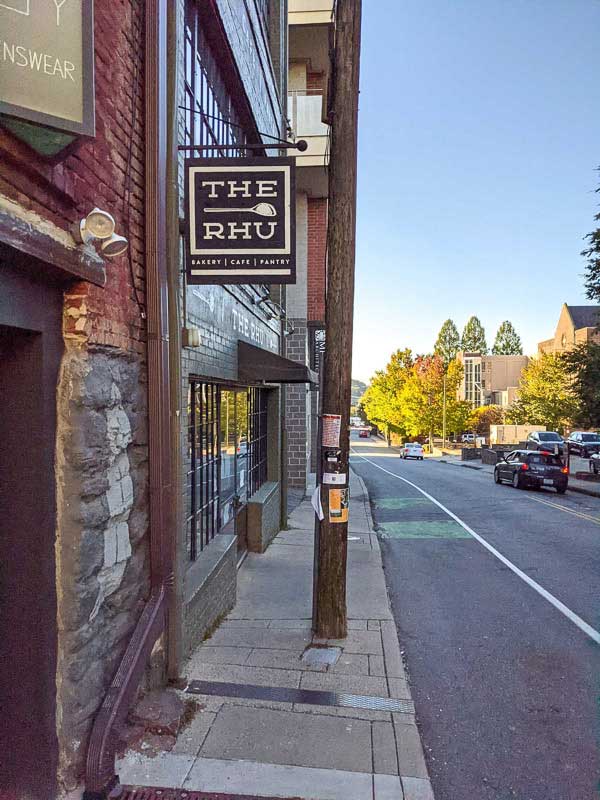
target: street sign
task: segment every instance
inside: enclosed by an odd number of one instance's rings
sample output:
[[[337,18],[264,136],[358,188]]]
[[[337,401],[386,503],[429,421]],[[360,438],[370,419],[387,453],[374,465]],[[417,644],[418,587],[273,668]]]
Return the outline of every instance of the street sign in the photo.
[[[185,159],[185,223],[187,280],[191,284],[276,283],[295,283],[296,274],[295,211],[295,158],[250,157],[246,158],[211,158]]]

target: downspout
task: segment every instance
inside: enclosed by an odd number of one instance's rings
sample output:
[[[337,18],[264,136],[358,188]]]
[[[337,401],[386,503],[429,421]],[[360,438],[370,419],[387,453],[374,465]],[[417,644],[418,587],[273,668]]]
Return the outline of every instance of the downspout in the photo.
[[[112,789],[118,789],[118,778],[115,774],[115,755],[118,730],[135,695],[154,644],[165,628],[168,586],[171,582],[169,546],[172,541],[170,419],[167,246],[165,191],[167,154],[167,0],[147,0],[145,19],[145,90],[146,186],[145,209],[149,440],[150,595],[93,725],[87,755],[85,800],[105,800]]]

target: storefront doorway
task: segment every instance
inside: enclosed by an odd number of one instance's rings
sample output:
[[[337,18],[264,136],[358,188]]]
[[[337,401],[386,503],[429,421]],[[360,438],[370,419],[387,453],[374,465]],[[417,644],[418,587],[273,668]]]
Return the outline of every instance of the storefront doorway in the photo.
[[[56,391],[62,344],[61,326],[62,294],[60,290],[29,278],[3,261],[0,254],[0,637],[3,656],[0,660],[0,704],[2,715],[0,785],[10,796],[44,800],[54,796],[57,759],[56,720],[56,653],[57,645],[55,541],[56,515],[55,505]]]

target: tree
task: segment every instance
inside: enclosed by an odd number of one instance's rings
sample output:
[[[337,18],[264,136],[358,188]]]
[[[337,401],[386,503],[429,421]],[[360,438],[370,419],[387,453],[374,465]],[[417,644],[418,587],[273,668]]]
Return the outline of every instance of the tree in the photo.
[[[461,341],[461,350],[468,352],[475,352],[487,354],[488,348],[485,336],[485,331],[479,319],[475,316],[471,316],[464,328]]]
[[[401,435],[406,435],[406,431],[403,425],[403,417],[400,405],[400,393],[413,365],[412,352],[408,349],[394,352],[385,369],[378,371],[372,379],[361,399],[361,408],[370,422],[375,425],[385,433],[388,440],[392,431]]]
[[[566,367],[572,378],[572,389],[578,400],[579,408],[574,420],[579,425],[586,428],[600,428],[600,345],[592,342],[587,342],[578,346],[564,355]]]
[[[439,356],[446,366],[455,359],[460,347],[460,336],[457,328],[452,319],[447,319],[443,324],[438,335],[434,348],[434,354]]]
[[[495,405],[481,406],[471,410],[467,422],[467,427],[478,435],[482,436],[489,437],[490,433],[490,426],[494,424],[502,424],[504,420],[504,411],[501,406]]]
[[[579,413],[579,403],[573,388],[571,375],[565,357],[560,354],[544,354],[536,359],[532,359],[522,373],[518,399],[507,413],[507,421],[513,424],[533,424],[544,425],[550,430],[561,432]]]
[[[493,355],[523,355],[523,350],[521,340],[510,321],[506,320],[500,326],[497,332],[492,351]]]
[[[586,294],[589,299],[600,304],[600,227],[598,227],[585,237],[589,242],[589,247],[583,250],[580,254],[587,259],[587,265],[585,271],[585,282]],[[593,217],[595,221],[600,222],[600,212]],[[600,187],[595,191],[600,193]]]

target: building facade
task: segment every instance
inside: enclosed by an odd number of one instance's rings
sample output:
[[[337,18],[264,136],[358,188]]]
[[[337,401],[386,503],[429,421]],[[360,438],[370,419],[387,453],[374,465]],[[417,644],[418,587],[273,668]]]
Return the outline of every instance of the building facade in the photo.
[[[287,313],[294,331],[286,341],[288,357],[305,364],[318,373],[325,346],[326,251],[327,239],[328,157],[329,129],[326,98],[329,75],[329,38],[332,25],[333,0],[289,0],[289,50],[288,113],[293,136],[308,142],[308,149],[297,156],[297,229],[298,279],[296,285],[287,288]],[[317,469],[318,392],[301,386],[287,388],[286,399],[287,477],[289,488],[302,491],[306,489],[308,475]]]
[[[580,344],[591,342],[600,343],[600,335],[598,331],[600,307],[596,306],[574,306],[563,304],[553,338],[538,343],[538,354],[556,354],[564,352]]]
[[[58,9],[52,4],[26,4],[11,0],[0,5],[2,48],[0,103],[0,548],[0,634],[4,656],[0,670],[3,715],[0,790],[15,799],[50,800],[80,785],[91,725],[124,652],[149,589],[148,540],[148,445],[145,193],[144,65],[138,57],[145,44],[142,3],[124,0],[117,16],[110,0],[72,4]],[[130,241],[127,253],[113,259],[108,256],[121,248],[117,239],[103,249],[99,239],[84,246],[76,232],[95,206],[112,215],[117,233]],[[43,71],[24,67],[24,46],[33,60],[46,56]]]
[[[457,400],[470,402],[474,407],[493,404],[508,407],[513,403],[517,396],[521,373],[529,362],[528,357],[516,355],[487,355],[460,351],[456,356],[463,367],[463,376],[457,392]]]
[[[286,289],[265,284],[188,285],[183,266],[185,156],[212,158],[270,154],[260,146],[287,139],[288,20],[287,0],[195,0],[123,2],[117,15],[108,0],[88,0],[59,9],[48,19],[25,13],[18,0],[8,0],[0,6],[0,26],[16,81],[0,83],[0,380],[2,387],[0,513],[3,575],[1,636],[12,657],[1,666],[5,731],[0,786],[11,800],[76,800],[103,797],[113,783],[118,726],[140,686],[179,677],[186,657],[235,603],[237,569],[248,549],[262,553],[285,520],[285,441],[286,387],[294,385],[302,397],[316,380],[306,356],[292,361],[295,334],[286,316]],[[44,95],[21,78],[18,24],[38,24],[49,36],[48,48],[69,43],[82,30],[81,65],[69,51],[46,72],[44,91],[51,97],[53,80],[70,80],[71,65],[83,73],[74,101],[56,122],[51,102],[30,110],[31,100]],[[79,223],[97,207],[115,218],[115,237],[82,242]],[[122,249],[121,235],[129,240],[127,253],[108,259]],[[71,25],[61,40],[52,26]]]

